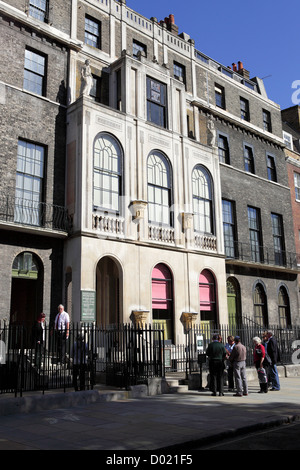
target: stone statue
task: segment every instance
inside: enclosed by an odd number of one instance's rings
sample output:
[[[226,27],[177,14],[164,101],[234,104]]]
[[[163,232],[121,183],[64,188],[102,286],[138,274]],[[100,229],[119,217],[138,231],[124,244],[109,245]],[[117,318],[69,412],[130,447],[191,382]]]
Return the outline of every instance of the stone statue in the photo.
[[[89,64],[90,64],[89,60],[87,59],[84,66],[81,70],[81,86],[80,95],[89,96],[92,86],[93,83],[91,69]]]
[[[207,137],[207,141],[208,145],[215,146],[216,146],[216,132],[214,122],[212,117],[209,117],[207,123],[207,130],[208,128]]]

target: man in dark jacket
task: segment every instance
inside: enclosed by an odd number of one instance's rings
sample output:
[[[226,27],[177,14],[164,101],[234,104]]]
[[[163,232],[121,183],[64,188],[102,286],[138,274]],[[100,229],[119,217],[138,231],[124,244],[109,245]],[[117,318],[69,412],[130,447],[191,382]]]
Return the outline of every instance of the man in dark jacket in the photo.
[[[271,391],[279,391],[280,389],[279,374],[278,376],[277,364],[280,360],[280,356],[277,342],[273,335],[272,331],[268,331],[267,334],[268,338],[267,347],[267,353],[271,361],[270,368],[270,377],[272,385]]]
[[[225,346],[220,342],[220,338],[218,334],[214,334],[212,338],[212,342],[208,346],[206,353],[209,360],[210,384],[210,388],[212,392],[212,396],[216,396],[217,389],[219,392],[219,396],[224,396],[223,389],[224,359],[225,361],[226,353]]]

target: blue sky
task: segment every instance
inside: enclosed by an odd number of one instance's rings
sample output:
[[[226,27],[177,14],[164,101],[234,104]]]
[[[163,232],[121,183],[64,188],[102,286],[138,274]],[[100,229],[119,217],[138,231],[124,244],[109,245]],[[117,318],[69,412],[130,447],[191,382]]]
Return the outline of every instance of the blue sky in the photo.
[[[186,32],[195,42],[195,47],[200,51],[226,66],[242,61],[245,69],[250,70],[250,77],[257,76],[264,79],[266,90],[269,98],[279,104],[282,109],[293,106],[292,96],[295,91],[292,87],[293,81],[299,81],[297,88],[300,88],[299,33],[300,33],[299,14],[300,7],[299,0],[253,0],[249,2],[238,0],[217,0],[213,1],[193,0],[149,0],[127,0],[127,6],[149,19],[154,16],[160,21],[171,14],[175,15],[175,22],[179,29],[179,33]]]

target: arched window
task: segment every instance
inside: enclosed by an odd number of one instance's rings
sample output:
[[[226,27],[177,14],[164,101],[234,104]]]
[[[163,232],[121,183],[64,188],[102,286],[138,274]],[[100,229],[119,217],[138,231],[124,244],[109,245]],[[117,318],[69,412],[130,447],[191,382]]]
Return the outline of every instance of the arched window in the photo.
[[[288,293],[285,287],[281,286],[278,293],[278,300],[279,318],[280,327],[285,328],[290,327],[291,323],[290,306]]]
[[[259,283],[257,283],[255,287],[253,300],[254,302],[254,318],[255,322],[262,326],[267,326],[268,324],[267,302],[266,294],[263,285]]]
[[[171,175],[170,164],[164,155],[159,152],[154,152],[149,155],[147,168],[148,178],[148,212],[149,222],[163,225],[172,226],[171,212],[170,210],[171,204]]]
[[[173,285],[171,272],[167,266],[161,263],[154,267],[152,274],[152,312],[153,324],[159,326],[165,330],[165,339],[169,340],[173,340]]]
[[[120,213],[120,198],[122,189],[122,150],[117,140],[112,136],[108,134],[100,134],[97,138],[94,145],[94,186],[93,199],[94,207],[108,211]]]
[[[209,321],[217,323],[216,295],[216,291],[215,280],[213,274],[208,270],[203,270],[200,275],[199,280],[199,289],[200,305],[200,309],[201,321]]]
[[[194,219],[194,230],[198,232],[213,234],[214,232],[213,219],[213,205],[212,184],[211,177],[208,171],[204,167],[198,166],[193,170],[192,177],[193,205]]]

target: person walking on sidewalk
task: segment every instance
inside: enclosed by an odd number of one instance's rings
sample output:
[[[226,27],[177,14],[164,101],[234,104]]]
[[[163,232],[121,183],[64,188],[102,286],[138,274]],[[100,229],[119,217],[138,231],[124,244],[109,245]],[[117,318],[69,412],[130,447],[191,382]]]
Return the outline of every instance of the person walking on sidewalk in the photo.
[[[230,362],[232,362],[236,384],[236,393],[232,396],[241,397],[244,395],[248,395],[248,387],[246,375],[246,347],[242,344],[239,336],[235,336],[234,340],[235,346],[233,349],[229,358]]]
[[[278,374],[277,364],[280,360],[280,356],[277,342],[273,335],[273,332],[269,330],[267,333],[268,339],[267,348],[267,352],[269,357],[271,361],[270,368],[270,377],[272,385],[271,391],[279,391],[280,389],[279,375]]]
[[[268,382],[266,372],[264,368],[264,363],[266,354],[265,353],[265,348],[262,343],[261,339],[258,337],[254,337],[253,339],[254,347],[253,356],[254,364],[256,368],[258,375],[260,387],[260,391],[257,393],[267,393],[268,391]]]
[[[225,361],[226,353],[225,347],[222,343],[218,334],[214,334],[212,338],[212,342],[208,346],[206,352],[209,362],[210,384],[210,388],[212,392],[212,396],[216,396],[217,389],[219,392],[219,396],[224,396],[223,389],[224,359]]]

